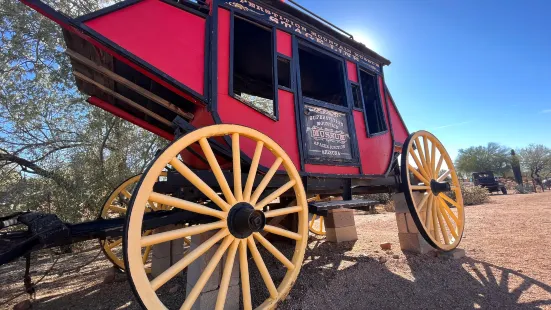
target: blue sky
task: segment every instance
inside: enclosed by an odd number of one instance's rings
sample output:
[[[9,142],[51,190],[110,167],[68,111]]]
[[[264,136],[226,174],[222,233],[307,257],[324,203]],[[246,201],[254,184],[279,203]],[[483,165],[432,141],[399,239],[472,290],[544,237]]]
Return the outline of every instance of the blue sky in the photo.
[[[444,144],[454,158],[460,148],[496,142],[515,148],[522,147],[532,143],[551,145],[551,1],[537,0],[522,1],[428,0],[343,0],[339,1],[319,0],[300,0],[299,3],[353,34],[371,48],[392,62],[385,70],[386,82],[410,131],[425,129],[434,133]]]

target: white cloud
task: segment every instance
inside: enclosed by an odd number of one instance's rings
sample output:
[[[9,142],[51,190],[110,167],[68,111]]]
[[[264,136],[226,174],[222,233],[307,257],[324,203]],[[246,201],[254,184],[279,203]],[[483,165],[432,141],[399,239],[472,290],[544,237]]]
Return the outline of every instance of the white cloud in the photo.
[[[435,127],[429,130],[434,130],[446,128],[450,127],[454,127],[468,124],[473,122],[473,120],[471,120],[467,121],[461,122],[449,124],[436,127]]]
[[[551,113],[551,109],[547,109],[540,111],[540,114],[544,114]]]

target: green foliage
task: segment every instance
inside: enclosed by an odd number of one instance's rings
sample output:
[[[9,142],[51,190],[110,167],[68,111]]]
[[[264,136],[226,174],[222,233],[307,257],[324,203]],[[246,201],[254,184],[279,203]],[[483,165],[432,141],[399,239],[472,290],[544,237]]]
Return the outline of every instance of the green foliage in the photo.
[[[490,193],[487,189],[480,186],[470,186],[468,187],[461,184],[461,188],[464,205],[476,205],[483,204],[489,202],[490,197]],[[446,194],[455,200],[455,192],[451,191]]]
[[[529,173],[532,178],[546,178],[551,175],[551,149],[543,145],[532,144],[521,149],[517,152],[520,158],[521,167],[527,172]]]
[[[455,164],[456,168],[461,172],[468,175],[474,172],[492,171],[497,175],[501,175],[511,169],[509,151],[510,149],[497,143],[490,142],[487,146],[475,146],[464,149],[460,149]]]
[[[153,135],[86,103],[84,96],[77,91],[68,58],[65,54],[61,29],[58,25],[30,9],[18,1],[0,0],[0,127],[0,216],[20,210],[36,210],[55,213],[65,220],[76,221],[95,218],[107,194],[127,177],[141,172],[154,155],[154,153],[167,142]],[[49,4],[69,15],[76,16],[91,12],[109,3],[105,1],[51,0]]]

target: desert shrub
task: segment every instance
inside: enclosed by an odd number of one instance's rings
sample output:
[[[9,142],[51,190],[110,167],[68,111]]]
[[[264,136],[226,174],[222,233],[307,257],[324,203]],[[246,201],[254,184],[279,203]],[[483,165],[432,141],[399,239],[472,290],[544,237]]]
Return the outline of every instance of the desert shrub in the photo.
[[[461,185],[461,190],[462,192],[464,205],[476,205],[485,203],[489,201],[490,194],[487,189],[479,186],[470,186],[468,187]],[[450,192],[446,194],[448,194],[451,198],[455,199],[455,192]]]

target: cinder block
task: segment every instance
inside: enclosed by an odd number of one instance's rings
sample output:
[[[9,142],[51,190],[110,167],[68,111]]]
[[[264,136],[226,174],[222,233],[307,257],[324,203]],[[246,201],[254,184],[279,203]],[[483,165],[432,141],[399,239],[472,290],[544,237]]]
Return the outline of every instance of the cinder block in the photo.
[[[205,253],[198,258],[188,266],[187,271],[187,284],[194,284],[198,281],[199,277],[203,274],[204,270],[214,255],[219,246],[218,244],[215,244]],[[223,260],[221,260],[218,264],[210,277],[204,287],[202,291],[209,291],[217,289],[221,280]],[[192,236],[192,244],[190,250],[191,252],[199,245],[194,241],[194,237],[199,238],[201,237]]]
[[[400,246],[402,251],[407,251],[416,253],[425,254],[435,250],[435,249],[430,246],[423,238],[419,233],[399,233],[399,238]]]
[[[465,250],[463,249],[457,248],[453,250],[448,252],[439,252],[439,256],[452,259],[459,259],[465,257]]]
[[[394,203],[395,211],[397,213],[408,213],[409,211],[409,209],[406,202],[405,197],[403,193],[395,193],[392,195],[392,199]]]
[[[354,211],[351,209],[341,208],[343,209],[338,209],[330,210],[327,217],[324,222],[326,229],[331,228],[338,228],[342,227],[355,226],[354,215]]]
[[[160,257],[152,256],[151,269],[151,273],[152,277],[156,277],[169,268],[171,265],[170,257],[169,256],[158,258]]]
[[[407,227],[407,232],[412,233],[417,233],[419,232],[415,223],[413,220],[412,216],[410,213],[406,213],[405,216]]]
[[[357,236],[356,227],[354,226],[347,226],[349,227],[330,228],[326,228],[326,237],[327,241],[332,242],[338,243],[348,241],[355,241],[358,239]]]
[[[402,233],[406,233],[409,232],[408,229],[407,225],[406,218],[407,213],[397,213],[395,214],[396,218],[396,221],[398,229],[398,232]]]
[[[171,241],[158,244],[152,246],[152,265],[151,263],[152,276],[156,277],[157,276],[179,260],[183,258],[184,250],[184,244],[183,239],[177,239]],[[181,228],[183,226],[177,225],[168,225],[154,230],[154,234],[155,233],[163,232]]]

